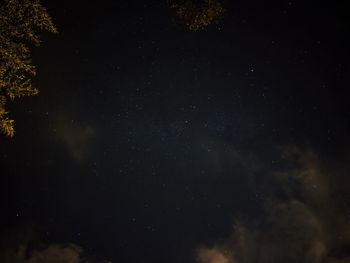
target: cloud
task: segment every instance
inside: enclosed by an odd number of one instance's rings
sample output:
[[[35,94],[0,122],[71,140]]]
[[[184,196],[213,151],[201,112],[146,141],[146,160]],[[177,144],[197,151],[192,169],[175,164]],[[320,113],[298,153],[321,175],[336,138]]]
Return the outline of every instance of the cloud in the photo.
[[[32,250],[26,245],[21,245],[16,248],[12,248],[6,251],[3,251],[0,257],[2,263],[112,263],[107,261],[96,261],[81,257],[82,250],[79,246],[72,244],[68,244],[64,245],[60,244],[52,244],[42,249],[38,249]]]
[[[203,263],[233,263],[230,258],[221,251],[215,248],[203,248],[198,250],[198,260]]]
[[[71,244],[66,245],[52,245],[40,251],[36,250],[32,251],[27,257],[27,250],[28,250],[26,246],[20,246],[15,256],[16,262],[31,263],[42,263],[46,262],[59,263],[63,262],[72,263],[76,263],[80,262],[80,258],[81,248]]]
[[[7,237],[3,237],[0,241],[0,262],[3,263],[112,263],[108,261],[98,261],[88,258],[82,257],[83,249],[75,244],[44,244],[38,237],[37,233],[31,227],[23,226],[9,232]]]
[[[95,135],[95,130],[91,126],[82,124],[73,120],[69,120],[66,118],[60,117],[57,122],[57,128],[55,129],[56,133],[56,138],[61,142],[62,142],[65,147],[72,158],[78,161],[82,161],[87,157],[90,152],[93,142]]]
[[[273,262],[296,263],[304,262],[317,263],[350,263],[350,229],[347,200],[349,200],[350,191],[346,191],[344,185],[348,186],[350,182],[349,174],[350,168],[343,164],[331,164],[324,162],[313,152],[309,150],[302,151],[295,147],[284,148],[282,152],[288,165],[286,170],[273,172],[273,177],[279,188],[285,193],[282,198],[276,194],[272,194],[265,199],[264,208],[265,214],[254,228],[239,222],[235,222],[233,234],[230,239],[211,247],[201,247],[197,253],[197,262],[202,263],[269,263]]]

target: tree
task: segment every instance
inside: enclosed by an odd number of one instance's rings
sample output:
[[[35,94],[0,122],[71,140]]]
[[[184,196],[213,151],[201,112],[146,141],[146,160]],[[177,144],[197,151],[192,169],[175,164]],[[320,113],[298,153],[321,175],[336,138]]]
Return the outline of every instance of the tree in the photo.
[[[26,96],[37,95],[38,89],[33,86],[32,79],[36,74],[36,67],[32,65],[29,45],[39,46],[42,43],[38,31],[46,31],[57,34],[57,30],[53,24],[51,18],[39,0],[5,0],[0,7],[0,132],[11,138],[14,134],[14,120],[8,117],[8,112],[6,108],[7,101]]]
[[[218,0],[168,0],[169,5],[175,12],[179,19],[183,21],[187,27],[191,30],[196,31],[203,29],[212,23],[218,21],[222,17],[225,10],[222,5]]]

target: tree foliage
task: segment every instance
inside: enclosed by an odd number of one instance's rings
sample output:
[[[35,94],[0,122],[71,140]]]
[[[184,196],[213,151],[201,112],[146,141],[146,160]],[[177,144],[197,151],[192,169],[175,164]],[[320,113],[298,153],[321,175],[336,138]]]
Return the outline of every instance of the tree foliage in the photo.
[[[39,46],[41,42],[39,31],[45,31],[57,33],[57,30],[53,24],[51,18],[46,10],[38,0],[5,0],[0,7],[0,132],[11,138],[14,134],[14,120],[8,117],[8,112],[6,108],[7,101],[26,96],[37,95],[38,89],[33,86],[32,80],[36,73],[36,67],[32,65],[29,44]]]
[[[179,19],[183,21],[187,27],[191,30],[196,31],[203,29],[214,22],[216,22],[222,17],[225,10],[222,5],[218,0],[168,0],[169,5],[175,12]]]

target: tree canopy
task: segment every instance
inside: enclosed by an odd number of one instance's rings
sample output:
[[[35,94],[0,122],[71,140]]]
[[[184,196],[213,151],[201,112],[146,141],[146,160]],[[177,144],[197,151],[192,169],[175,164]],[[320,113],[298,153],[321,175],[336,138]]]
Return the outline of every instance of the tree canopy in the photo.
[[[38,90],[33,84],[33,78],[37,73],[36,68],[32,63],[31,59],[30,46],[38,46],[41,44],[40,31],[47,31],[53,33],[57,33],[57,29],[54,25],[50,16],[39,0],[3,0],[0,5],[0,132],[11,138],[14,134],[14,120],[10,118],[7,109],[7,102],[25,96],[30,96],[38,94]],[[171,9],[173,9],[177,17],[191,30],[196,31],[200,30],[217,21],[222,17],[225,10],[219,0],[167,0]]]
[[[9,117],[6,108],[7,101],[26,96],[37,95],[38,89],[33,85],[32,80],[36,73],[36,69],[31,60],[29,45],[39,46],[41,43],[39,32],[44,31],[58,33],[49,15],[46,10],[38,0],[6,0],[0,7],[0,132],[11,138],[14,134],[14,120]]]
[[[203,29],[214,22],[216,22],[222,17],[225,10],[222,5],[218,0],[168,0],[169,5],[175,12],[178,17],[190,30],[197,31]]]

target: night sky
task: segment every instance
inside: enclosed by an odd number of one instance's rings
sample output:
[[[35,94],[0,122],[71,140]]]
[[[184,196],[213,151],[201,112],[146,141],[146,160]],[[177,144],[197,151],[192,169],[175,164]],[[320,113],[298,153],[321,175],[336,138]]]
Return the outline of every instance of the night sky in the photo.
[[[9,102],[11,116],[17,121],[15,138],[0,137],[1,182],[0,233],[0,254],[17,253],[19,244],[28,247],[28,263],[44,262],[29,259],[36,253],[47,253],[48,249],[80,254],[76,246],[83,248],[79,258],[92,260],[130,263],[147,262],[187,263],[268,263],[281,262],[350,263],[350,185],[349,138],[350,127],[349,86],[349,9],[339,1],[328,2],[235,0],[222,2],[226,10],[222,19],[199,31],[191,31],[180,21],[164,1],[43,1],[60,33],[56,35],[43,34],[43,46],[33,49],[33,62],[39,70],[35,82],[41,91],[39,95]],[[46,262],[66,262],[47,258]]]

